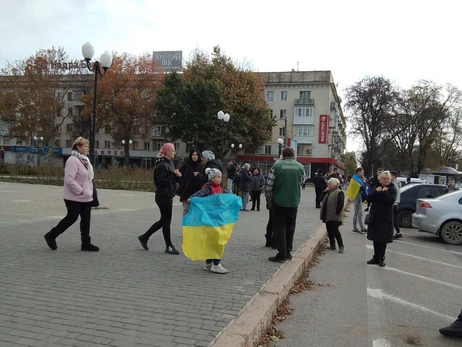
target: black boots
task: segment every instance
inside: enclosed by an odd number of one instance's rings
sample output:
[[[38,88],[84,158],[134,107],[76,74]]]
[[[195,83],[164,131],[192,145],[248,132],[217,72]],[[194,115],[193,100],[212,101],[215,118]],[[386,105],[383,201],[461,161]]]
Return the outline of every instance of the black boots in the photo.
[[[82,242],[81,249],[83,251],[90,251],[94,252],[99,251],[99,248],[96,246],[91,244],[91,237],[87,237],[89,238],[82,238]]]
[[[457,320],[450,325],[446,327],[439,329],[439,331],[442,335],[452,337],[462,337],[462,322],[458,320]]]
[[[53,230],[51,230],[51,231],[44,235],[44,237],[48,246],[53,250],[55,250],[57,249],[57,245],[56,240],[57,235],[54,235]]]
[[[387,265],[384,263],[384,259],[379,259],[374,255],[368,262],[367,260],[367,264],[372,265],[376,265],[376,264],[380,266],[380,267],[384,267]]]

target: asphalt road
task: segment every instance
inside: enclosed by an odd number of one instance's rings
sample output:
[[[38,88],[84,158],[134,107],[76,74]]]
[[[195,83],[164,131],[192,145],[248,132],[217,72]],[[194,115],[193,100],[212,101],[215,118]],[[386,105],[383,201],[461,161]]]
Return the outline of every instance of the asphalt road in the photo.
[[[291,297],[291,306],[295,309],[292,315],[277,326],[285,332],[285,338],[270,345],[274,347],[341,346],[346,347],[434,346],[462,347],[462,339],[450,339],[439,334],[438,329],[453,322],[462,309],[462,246],[448,245],[432,234],[420,233],[415,229],[401,229],[405,237],[388,245],[386,256],[386,268],[381,268],[376,265],[367,265],[366,261],[372,257],[372,244],[365,236],[351,233],[352,217],[351,211],[341,229],[346,249],[344,254],[328,250],[320,258],[320,263],[312,269],[309,278],[320,286]]]

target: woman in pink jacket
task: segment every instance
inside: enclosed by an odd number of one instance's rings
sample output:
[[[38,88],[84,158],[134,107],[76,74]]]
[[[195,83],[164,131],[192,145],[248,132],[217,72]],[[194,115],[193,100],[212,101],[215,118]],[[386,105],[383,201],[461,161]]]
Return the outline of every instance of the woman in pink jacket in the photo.
[[[64,187],[64,191],[63,195],[65,204],[67,208],[67,214],[51,231],[44,235],[47,245],[53,250],[57,250],[56,238],[74,224],[80,215],[81,219],[80,227],[81,235],[81,251],[99,251],[98,247],[91,244],[90,231],[90,226],[91,210],[93,198],[93,183],[94,173],[93,168],[87,156],[89,149],[89,141],[82,137],[78,137],[74,142],[72,148],[72,153],[66,162],[65,166]]]

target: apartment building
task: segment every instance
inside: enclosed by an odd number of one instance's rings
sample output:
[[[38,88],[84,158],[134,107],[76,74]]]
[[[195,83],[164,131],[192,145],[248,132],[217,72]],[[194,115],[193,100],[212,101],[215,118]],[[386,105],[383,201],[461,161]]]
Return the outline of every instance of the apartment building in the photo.
[[[296,152],[298,161],[305,166],[307,177],[311,178],[319,167],[327,172],[336,167],[343,169],[341,159],[346,147],[346,123],[331,71],[292,71],[290,72],[265,72],[257,73],[264,79],[264,88],[262,92],[270,109],[277,122],[272,134],[272,140],[264,144],[253,153],[245,153],[245,143],[243,149],[239,149],[239,144],[235,144],[235,149],[228,154],[229,158],[237,159],[238,163],[248,162],[252,165],[257,166],[266,174],[277,159],[280,150],[285,146],[291,146]],[[71,146],[75,138],[80,135],[88,136],[89,124],[85,124],[82,116],[83,104],[80,100],[82,90],[79,84],[71,84],[56,90],[56,98],[65,101],[65,105],[55,123],[60,124],[57,135],[53,140],[45,138],[39,144],[31,138],[31,142],[18,145],[14,139],[9,139],[5,130],[7,125],[2,126],[3,130],[0,134],[0,142],[3,146],[2,156],[5,162],[25,162],[27,158],[32,159],[36,156],[44,155],[36,162],[47,160],[46,155],[50,147],[53,147],[53,153],[64,161],[71,153]],[[152,167],[158,152],[165,140],[165,127],[160,124],[146,129],[136,129],[133,139],[130,139],[130,164],[148,168]],[[107,128],[96,129],[95,152],[98,166],[117,165],[123,163],[124,145],[111,137],[111,129]],[[187,157],[187,144],[179,141],[174,143],[178,158]]]

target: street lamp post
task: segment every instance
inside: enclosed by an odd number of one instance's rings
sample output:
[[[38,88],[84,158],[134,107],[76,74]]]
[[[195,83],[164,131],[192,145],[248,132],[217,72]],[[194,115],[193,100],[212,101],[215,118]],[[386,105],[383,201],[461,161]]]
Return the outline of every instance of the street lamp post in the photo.
[[[278,138],[277,141],[279,145],[279,157],[281,156],[283,143],[284,143],[284,140],[280,138]]]
[[[43,136],[37,137],[38,136],[34,136],[33,138],[35,142],[37,150],[37,166],[41,165],[40,164],[40,143],[41,141],[43,145]]]
[[[236,152],[244,147],[243,146],[242,144],[241,144],[239,144],[237,145],[238,149],[236,149]],[[236,147],[234,143],[233,142],[230,146],[232,150],[233,149]]]
[[[102,54],[100,58],[100,61],[96,60],[91,64],[90,62],[94,55],[94,48],[91,43],[87,42],[82,47],[82,53],[87,65],[87,68],[91,71],[95,73],[94,89],[93,106],[93,110],[90,129],[90,161],[94,167],[95,163],[95,144],[96,122],[96,118],[97,110],[96,106],[97,102],[97,80],[98,74],[104,76],[110,67],[112,63],[112,57],[107,51]],[[101,72],[101,68],[103,69],[103,73]]]
[[[129,160],[129,156],[130,146],[131,146],[133,142],[132,140],[127,140],[129,141],[122,140],[121,142],[124,147],[124,161],[124,166],[128,165]],[[125,144],[127,144],[127,148],[125,148],[126,147]]]
[[[224,127],[226,123],[230,120],[230,116],[227,112],[226,114],[222,111],[220,110],[217,114],[218,119],[221,121],[222,130],[221,149],[221,159],[223,162],[224,143]]]

